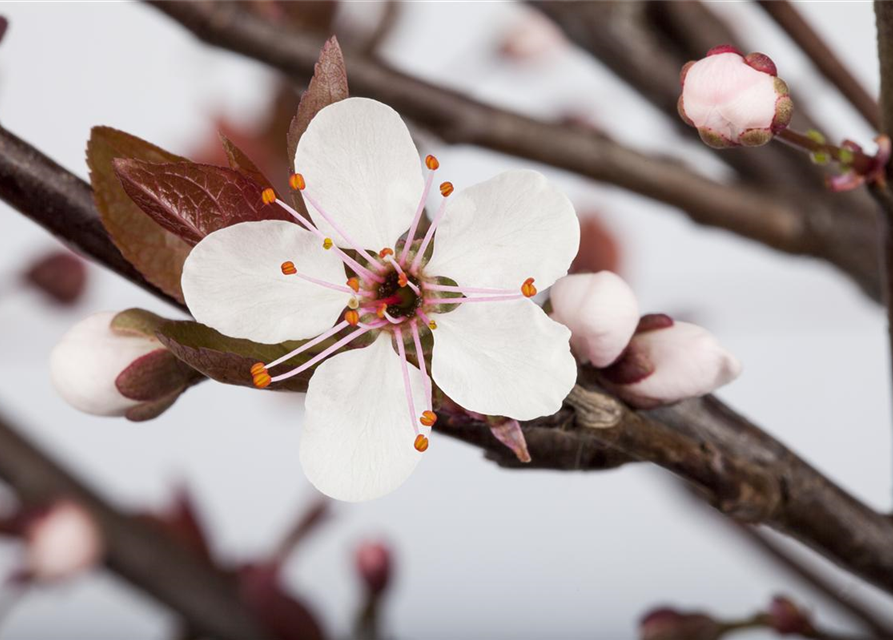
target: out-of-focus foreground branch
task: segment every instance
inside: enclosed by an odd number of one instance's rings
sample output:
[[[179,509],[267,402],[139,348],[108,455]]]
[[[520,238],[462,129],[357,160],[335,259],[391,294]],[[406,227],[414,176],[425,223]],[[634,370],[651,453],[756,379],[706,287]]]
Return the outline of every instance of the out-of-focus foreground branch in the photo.
[[[669,470],[698,488],[713,505],[735,519],[750,522],[761,522],[798,539],[855,574],[893,593],[893,521],[864,505],[801,460],[780,443],[712,397],[649,412],[634,412],[612,397],[579,385],[568,399],[568,407],[555,415],[523,425],[530,453],[537,467],[570,470],[611,468],[630,461],[652,462]],[[25,494],[27,482],[37,485],[38,497],[48,497],[51,491],[64,491],[73,481],[57,472],[33,450],[15,456],[7,453],[16,447],[0,443],[0,477],[14,472],[15,482]],[[76,249],[96,239],[82,231],[90,217],[98,220],[98,212],[89,210],[80,196],[67,205],[64,197],[55,203],[56,231]],[[443,426],[439,431],[486,449],[491,458],[510,467],[513,455],[494,438],[486,424]],[[27,181],[27,191],[14,191],[15,199],[4,191],[10,185],[24,184],[13,175],[0,179],[0,196],[28,215],[34,215],[28,204],[43,188],[51,191],[61,169],[56,168],[42,179]],[[121,269],[119,252],[108,242],[105,250],[92,249],[92,257],[114,271],[127,275],[131,269]],[[65,222],[71,214],[78,223],[69,230]],[[134,533],[130,542],[139,545],[141,538]],[[12,135],[0,129],[0,141]],[[0,164],[18,171],[16,164]],[[0,143],[0,155],[9,145]],[[85,184],[73,193],[90,189]],[[23,458],[32,461],[20,466]]]
[[[449,143],[475,145],[560,168],[621,187],[680,208],[696,223],[722,228],[786,252],[824,258],[854,278],[867,293],[879,299],[876,257],[865,258],[866,237],[873,238],[873,218],[868,227],[853,215],[852,229],[828,211],[822,199],[804,201],[801,194],[768,194],[738,186],[722,184],[699,175],[673,159],[652,157],[633,151],[588,128],[541,121],[478,102],[463,95],[414,78],[349,49],[345,53],[352,93],[380,99]],[[205,42],[256,59],[301,82],[310,77],[324,41],[313,33],[300,32],[249,13],[235,3],[217,2],[149,2],[153,6],[177,21]]]
[[[178,613],[194,629],[213,637],[231,640],[264,639],[267,635],[239,599],[235,580],[211,567],[170,538],[167,534],[135,518],[120,513],[29,442],[0,414],[0,478],[9,484],[23,504],[40,507],[61,498],[75,499],[90,512],[100,529],[104,540],[108,567],[137,587]],[[59,213],[63,223],[69,212],[60,209]]]

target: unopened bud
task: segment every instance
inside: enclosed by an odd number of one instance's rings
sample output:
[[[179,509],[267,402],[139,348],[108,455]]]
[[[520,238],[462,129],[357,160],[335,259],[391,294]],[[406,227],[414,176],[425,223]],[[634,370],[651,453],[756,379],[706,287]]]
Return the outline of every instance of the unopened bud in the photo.
[[[711,147],[720,148],[735,146],[759,146],[765,144],[789,124],[794,109],[786,84],[778,78],[775,65],[769,57],[758,52],[745,56],[730,46],[721,46],[711,50],[705,58],[686,65],[681,75],[683,90],[678,102],[679,115],[689,125],[697,128],[703,141]]]
[[[717,640],[722,637],[725,627],[707,615],[699,613],[681,613],[669,608],[655,610],[647,614],[640,622],[639,635],[640,640]]]
[[[86,288],[87,280],[87,271],[85,263],[75,255],[67,251],[54,251],[43,256],[35,262],[23,275],[25,281],[57,303],[64,305],[71,305],[78,301]]]
[[[385,544],[378,542],[363,542],[358,548],[356,554],[356,562],[357,572],[371,594],[380,595],[387,587],[390,581],[392,566],[391,552]]]
[[[775,596],[767,610],[769,626],[780,635],[796,635],[806,637],[813,637],[815,630],[808,615],[799,608],[795,603],[785,596]]]
[[[33,519],[26,528],[24,535],[26,543],[26,573],[31,579],[52,581],[70,578],[98,564],[103,552],[102,536],[92,517],[79,504],[69,501],[60,501]]]

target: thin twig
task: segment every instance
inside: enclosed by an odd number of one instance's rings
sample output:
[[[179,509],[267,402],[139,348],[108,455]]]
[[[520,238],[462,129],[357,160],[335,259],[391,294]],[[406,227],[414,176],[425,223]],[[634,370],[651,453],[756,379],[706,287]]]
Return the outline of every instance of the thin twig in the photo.
[[[823,76],[835,86],[873,129],[880,130],[880,112],[878,103],[840,60],[823,39],[800,14],[794,6],[786,0],[758,0],[757,3],[786,33],[806,54]]]

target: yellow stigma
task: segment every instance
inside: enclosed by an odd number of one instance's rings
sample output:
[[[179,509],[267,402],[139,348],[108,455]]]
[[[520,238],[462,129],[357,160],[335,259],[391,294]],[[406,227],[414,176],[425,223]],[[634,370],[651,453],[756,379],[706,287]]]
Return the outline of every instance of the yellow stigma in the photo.
[[[299,173],[295,173],[290,176],[289,181],[290,187],[294,190],[303,190],[306,185],[304,177]]]
[[[537,294],[537,290],[533,283],[534,283],[534,278],[529,278],[525,280],[521,287],[521,291],[524,296],[530,298]]]
[[[428,448],[428,439],[425,435],[420,434],[415,437],[414,445],[415,449],[420,452],[425,452]]]
[[[435,321],[434,320],[430,320],[428,324],[429,329],[432,330],[432,331],[437,329],[437,325]]]
[[[432,427],[437,421],[437,415],[433,411],[427,410],[422,413],[422,415],[420,418],[420,423],[427,427]]]
[[[275,191],[271,188],[267,188],[262,191],[262,200],[265,205],[269,205],[275,202],[277,198]]]
[[[322,245],[325,250],[328,250],[332,248],[333,244],[333,243],[332,239],[327,237],[328,238],[325,238]]]

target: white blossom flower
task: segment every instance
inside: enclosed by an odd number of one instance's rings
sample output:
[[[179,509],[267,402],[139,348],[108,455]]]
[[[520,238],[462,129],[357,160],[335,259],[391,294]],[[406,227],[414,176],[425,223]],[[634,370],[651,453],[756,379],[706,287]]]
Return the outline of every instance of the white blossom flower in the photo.
[[[100,312],[87,317],[69,330],[53,350],[50,362],[51,378],[59,394],[72,406],[86,413],[103,416],[122,416],[143,402],[125,397],[115,384],[119,374],[142,357],[163,347],[158,340],[143,335],[115,332],[110,325],[117,313],[113,312]]]
[[[622,358],[600,373],[619,396],[634,406],[641,408],[650,408],[708,394],[734,380],[740,375],[742,368],[737,358],[721,345],[713,335],[702,327],[684,322],[677,322],[662,313],[642,317],[638,328]]]
[[[27,527],[24,533],[26,544],[26,561],[27,575],[37,580],[53,581],[70,578],[96,565],[100,560],[103,550],[102,536],[91,516],[79,505],[70,501],[62,501],[55,504],[45,513],[39,515]]]
[[[683,68],[681,76],[683,91],[678,102],[679,113],[688,124],[697,128],[703,141],[710,146],[718,148],[741,145],[758,146],[767,143],[777,133],[787,127],[793,111],[793,106],[786,84],[778,78],[774,63],[764,54],[754,53],[744,56],[730,45],[713,48],[702,60],[690,62]]]
[[[351,98],[323,108],[312,120],[297,148],[292,186],[301,190],[312,221],[291,210],[300,225],[279,221],[244,222],[210,234],[193,249],[184,266],[182,285],[186,302],[196,319],[227,335],[265,343],[311,339],[290,355],[252,368],[256,386],[263,387],[298,374],[321,362],[309,382],[300,456],[307,477],[322,492],[344,501],[377,498],[401,485],[417,464],[436,416],[432,405],[432,380],[457,403],[473,411],[525,420],[556,412],[575,382],[576,365],[569,348],[569,330],[548,318],[530,297],[565,274],[579,246],[579,227],[571,202],[534,171],[510,171],[454,195],[450,182],[440,184],[441,199],[428,231],[420,234],[420,222],[439,163],[430,155],[423,164],[403,122],[393,109],[370,99]],[[270,373],[289,358],[326,340],[334,342],[292,372]],[[373,337],[370,346],[337,353],[367,332]],[[269,190],[264,200],[289,208]],[[433,340],[429,363],[422,346]]]
[[[571,346],[581,363],[600,368],[608,366],[618,358],[627,346],[637,327],[639,320],[638,302],[632,290],[624,280],[609,270],[593,274],[588,273],[568,275],[554,284],[550,293],[553,311],[552,317],[572,331]]]

